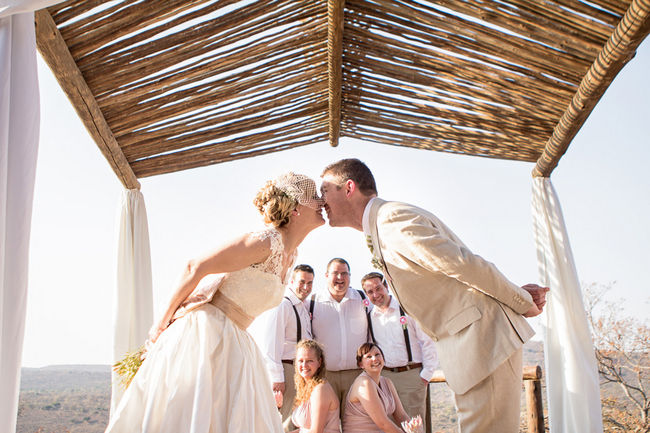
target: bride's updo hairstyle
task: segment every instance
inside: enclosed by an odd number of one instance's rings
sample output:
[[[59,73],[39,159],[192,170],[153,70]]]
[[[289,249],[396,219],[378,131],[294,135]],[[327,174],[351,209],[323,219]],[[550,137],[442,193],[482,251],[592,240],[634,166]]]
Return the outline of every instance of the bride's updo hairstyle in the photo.
[[[276,186],[273,181],[267,181],[265,185],[257,194],[254,200],[255,205],[264,218],[265,224],[271,224],[275,227],[281,227],[287,224],[291,213],[296,207],[298,202],[290,197]]]
[[[257,194],[254,200],[254,204],[263,216],[266,224],[271,224],[277,228],[281,227],[288,224],[291,213],[299,204],[315,209],[321,208],[322,201],[316,192],[316,185],[314,181],[308,177],[304,175],[288,172],[271,181],[267,181],[265,185]]]

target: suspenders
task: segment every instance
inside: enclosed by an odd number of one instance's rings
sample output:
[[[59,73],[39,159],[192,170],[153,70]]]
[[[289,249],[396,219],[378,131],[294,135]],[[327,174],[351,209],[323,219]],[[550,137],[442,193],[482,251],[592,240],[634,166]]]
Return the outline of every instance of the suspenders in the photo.
[[[412,363],[413,361],[409,334],[408,330],[408,326],[404,323],[403,328],[404,337],[407,353],[408,359],[408,363]],[[371,313],[368,309],[367,314],[367,320],[372,342],[375,342],[375,339],[372,326]],[[400,317],[406,317],[405,313],[403,309],[400,304],[399,309]]]
[[[296,319],[297,327],[297,338],[296,342],[300,342],[302,338],[302,334],[301,323],[300,319],[299,314],[295,306],[291,301],[289,297],[285,296],[284,298],[288,300],[294,311]]]
[[[403,329],[404,337],[407,353],[408,359],[408,363],[412,363],[413,361],[409,335],[408,328],[404,323]],[[370,316],[371,310],[366,306],[366,315],[370,339],[374,344],[375,340],[372,324],[371,315]],[[313,321],[313,314],[315,306],[315,293],[310,299],[309,311],[310,321]],[[357,290],[362,300],[366,299],[365,293],[361,290]],[[405,313],[403,309],[400,304],[399,308],[400,316],[406,317]],[[294,305],[294,310],[296,313],[296,318],[298,314]]]
[[[315,304],[315,294],[312,294],[310,301],[309,314],[310,320],[313,324],[313,315]],[[312,334],[313,332],[313,325],[312,327]]]

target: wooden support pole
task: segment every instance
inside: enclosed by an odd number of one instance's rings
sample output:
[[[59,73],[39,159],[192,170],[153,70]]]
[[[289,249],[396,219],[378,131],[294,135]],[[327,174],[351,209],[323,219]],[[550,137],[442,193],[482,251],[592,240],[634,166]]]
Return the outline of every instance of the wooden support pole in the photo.
[[[527,413],[527,421],[528,433],[544,433],[545,430],[541,386],[541,381],[537,379],[538,380],[528,380],[524,381],[524,385],[526,397]]]
[[[344,19],[344,0],[328,0],[328,74],[329,118],[329,141],[331,146],[337,147],[340,135],[341,111],[342,75],[342,54]]]
[[[50,14],[45,8],[35,12],[36,39],[38,48],[42,56],[53,72],[61,87],[68,97],[91,136],[124,186],[128,189],[140,189],[140,184],[129,163],[118,144],[97,103],[95,98],[87,84]]]
[[[597,103],[623,66],[633,58],[637,48],[650,31],[650,0],[633,0],[628,9],[592,65],[583,78],[575,95],[554,130],[532,173],[534,177],[549,177],[555,167],[573,139],[588,117]]]

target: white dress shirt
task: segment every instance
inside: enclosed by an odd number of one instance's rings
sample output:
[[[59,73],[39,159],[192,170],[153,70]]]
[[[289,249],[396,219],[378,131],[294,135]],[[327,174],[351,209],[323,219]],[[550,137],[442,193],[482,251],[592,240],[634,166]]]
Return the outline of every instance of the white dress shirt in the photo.
[[[314,338],[324,346],[324,350],[327,369],[333,371],[345,370],[358,368],[356,361],[356,352],[360,345],[368,341],[368,333],[366,311],[361,296],[357,291],[349,287],[345,296],[340,303],[333,299],[329,292],[315,294],[315,304],[313,314],[312,326]],[[309,305],[309,299],[305,303]]]
[[[372,203],[377,197],[372,197],[369,201],[364,209],[364,212],[362,216],[362,229],[366,237],[370,236],[370,222],[369,224],[370,211]]]
[[[384,354],[385,366],[390,368],[406,366],[408,362],[408,355],[405,342],[404,331],[400,319],[399,303],[392,295],[389,305],[385,312],[381,312],[375,305],[371,311],[372,328],[376,344],[381,348]],[[433,342],[429,336],[425,334],[415,320],[406,315],[407,327],[411,348],[412,362],[424,364],[419,376],[428,381],[431,379],[438,363],[436,350]]]
[[[309,313],[304,303],[296,296],[294,292],[287,288],[285,294],[289,300],[283,298],[279,306],[262,313],[254,322],[248,330],[252,335],[264,357],[270,378],[273,383],[284,382],[294,378],[285,378],[282,360],[294,360],[296,352],[297,324],[293,304],[298,312],[301,324],[302,339],[312,339],[312,334]]]

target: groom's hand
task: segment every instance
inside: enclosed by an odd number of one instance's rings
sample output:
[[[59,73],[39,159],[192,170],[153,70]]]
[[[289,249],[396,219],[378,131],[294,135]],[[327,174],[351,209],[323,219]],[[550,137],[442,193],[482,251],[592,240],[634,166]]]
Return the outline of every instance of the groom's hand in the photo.
[[[541,314],[546,303],[546,294],[550,289],[547,287],[543,287],[536,284],[527,284],[521,287],[530,293],[532,297],[533,301],[535,305],[529,309],[525,314],[524,312],[524,317],[533,317]]]

